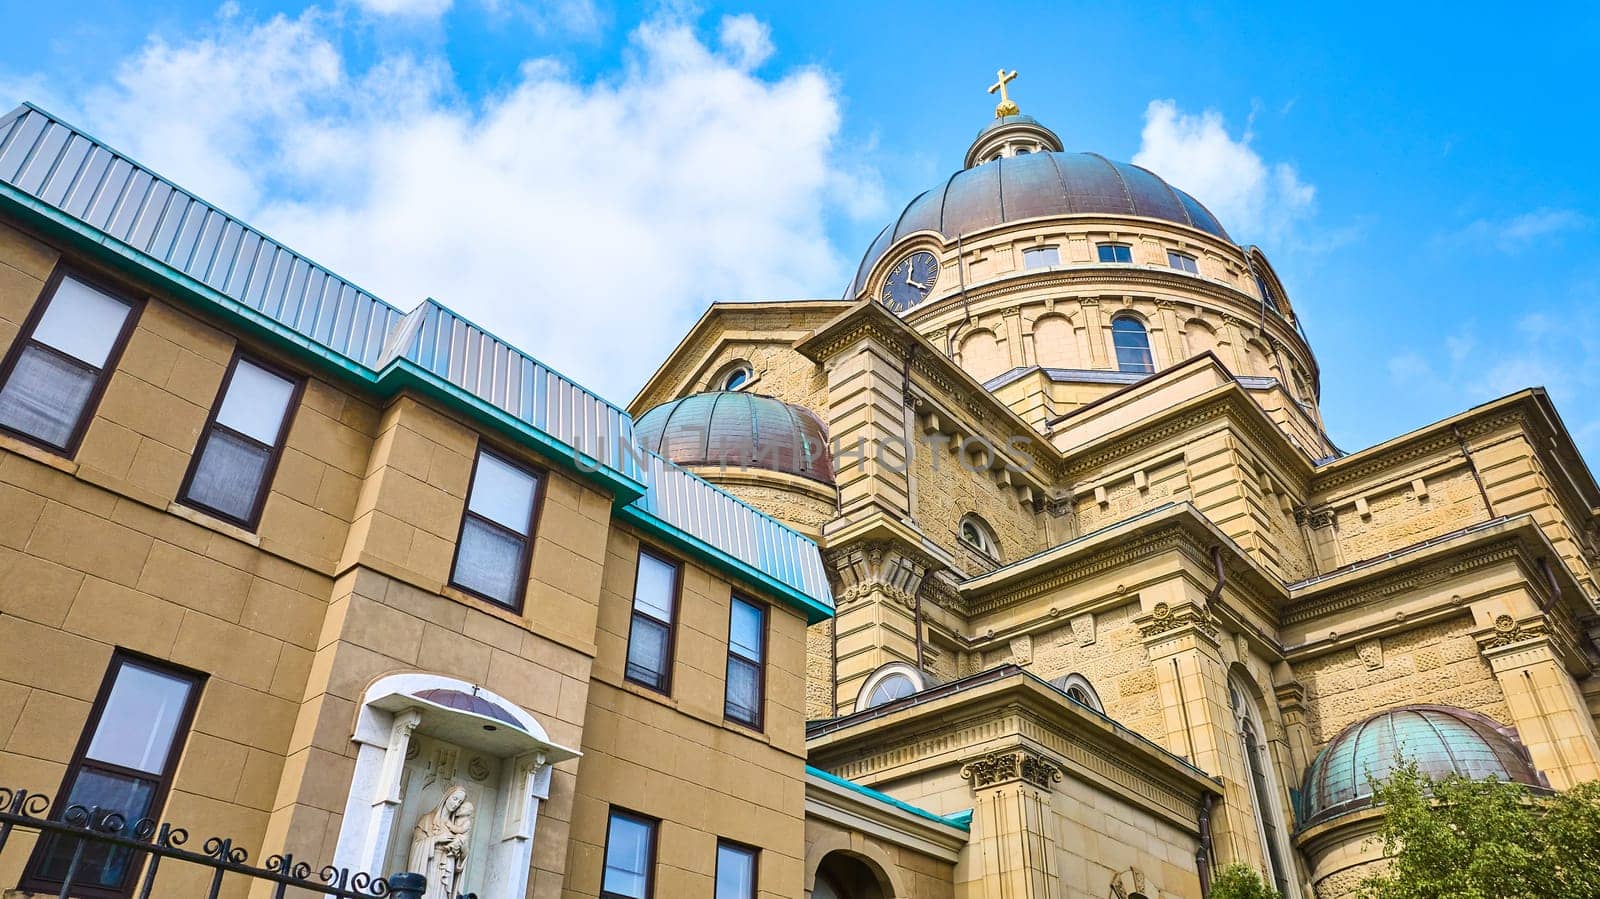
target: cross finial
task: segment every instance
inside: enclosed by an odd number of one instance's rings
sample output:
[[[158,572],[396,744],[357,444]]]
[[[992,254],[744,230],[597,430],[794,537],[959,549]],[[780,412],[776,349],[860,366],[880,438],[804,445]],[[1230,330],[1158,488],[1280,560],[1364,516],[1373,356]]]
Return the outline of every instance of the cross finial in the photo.
[[[1002,67],[997,73],[998,81],[988,88],[988,93],[993,94],[998,91],[1002,101],[997,105],[995,114],[997,118],[1021,114],[1018,105],[1009,98],[1007,90],[1007,85],[1018,77],[1018,72],[1014,70],[1008,73]]]

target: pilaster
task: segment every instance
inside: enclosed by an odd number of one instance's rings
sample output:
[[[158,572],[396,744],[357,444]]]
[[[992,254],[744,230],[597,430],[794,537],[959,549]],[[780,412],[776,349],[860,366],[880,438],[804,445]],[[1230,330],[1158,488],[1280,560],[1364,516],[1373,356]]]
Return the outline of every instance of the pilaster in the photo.
[[[1508,613],[1496,616],[1493,626],[1475,633],[1481,652],[1502,687],[1515,726],[1536,767],[1547,775],[1552,786],[1561,789],[1600,778],[1600,741],[1585,699],[1560,657],[1542,615],[1520,621]]]
[[[961,776],[973,786],[973,840],[970,850],[982,868],[982,882],[991,895],[1029,899],[1061,899],[1064,895],[1054,814],[1052,810],[1052,785],[1063,778],[1060,766],[1027,748],[989,753],[962,766]]]

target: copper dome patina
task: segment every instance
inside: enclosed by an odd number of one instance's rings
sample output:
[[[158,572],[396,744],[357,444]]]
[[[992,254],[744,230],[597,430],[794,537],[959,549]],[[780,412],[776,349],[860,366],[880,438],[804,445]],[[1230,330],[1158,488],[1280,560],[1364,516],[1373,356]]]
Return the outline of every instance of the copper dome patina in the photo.
[[[718,391],[692,395],[654,407],[637,420],[633,429],[643,447],[685,467],[716,466],[731,470],[756,469],[786,473],[833,485],[834,473],[825,425],[815,413],[772,397],[740,391]]]
[[[1546,784],[1513,732],[1483,715],[1453,707],[1430,705],[1410,705],[1381,712],[1343,729],[1308,767],[1301,797],[1301,823],[1303,827],[1370,806],[1372,799],[1372,779],[1381,780],[1407,761],[1416,761],[1422,773],[1436,780],[1455,774],[1474,779],[1495,778],[1539,788]]]
[[[914,198],[898,218],[878,235],[862,260],[845,298],[853,298],[861,292],[876,262],[901,238],[920,231],[932,231],[948,241],[994,226],[1035,218],[1071,215],[1106,215],[1151,218],[1191,227],[1231,243],[1222,225],[1202,203],[1144,168],[1091,153],[1041,152],[1000,158],[959,171],[941,185]],[[991,128],[1007,123],[998,120]]]

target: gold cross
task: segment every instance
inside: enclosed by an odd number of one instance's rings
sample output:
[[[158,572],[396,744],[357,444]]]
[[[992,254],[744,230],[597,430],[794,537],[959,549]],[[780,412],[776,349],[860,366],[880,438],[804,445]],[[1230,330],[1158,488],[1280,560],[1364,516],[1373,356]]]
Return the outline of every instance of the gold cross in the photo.
[[[1001,101],[996,108],[996,117],[1000,118],[1020,114],[1020,108],[1008,98],[1007,85],[1018,77],[1018,72],[1014,70],[1008,74],[1003,68],[997,71],[998,81],[988,88],[988,93],[993,94],[998,91],[1001,97]]]

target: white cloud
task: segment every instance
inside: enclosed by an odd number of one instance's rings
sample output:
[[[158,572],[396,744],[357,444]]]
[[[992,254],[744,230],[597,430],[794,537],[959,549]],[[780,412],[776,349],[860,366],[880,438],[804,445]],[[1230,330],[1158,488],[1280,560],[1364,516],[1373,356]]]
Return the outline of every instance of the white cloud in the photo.
[[[1503,252],[1514,253],[1527,248],[1538,241],[1589,227],[1593,223],[1589,217],[1575,210],[1545,207],[1502,219],[1477,219],[1453,235],[1446,235],[1445,241],[1465,240],[1494,246]]]
[[[832,212],[875,212],[876,179],[861,176],[837,141],[839,107],[836,88],[822,72],[802,67],[763,78],[752,73],[773,51],[766,26],[747,15],[723,19],[715,47],[682,18],[656,18],[637,27],[617,68],[588,81],[548,59],[529,59],[502,92],[478,100],[461,96],[442,57],[389,55],[359,69],[341,52],[335,21],[314,11],[260,22],[222,20],[206,35],[176,44],[153,38],[71,112],[80,123],[153,167],[404,308],[432,295],[614,399],[626,399],[708,302],[718,299],[836,295],[845,268],[823,225]]]
[[[451,8],[453,0],[355,0],[356,5],[368,12],[381,15],[421,19],[437,19]]]
[[[1237,139],[1230,135],[1220,113],[1211,109],[1195,115],[1181,111],[1173,100],[1154,100],[1147,106],[1140,148],[1132,162],[1157,172],[1169,182],[1195,196],[1210,209],[1237,240],[1252,241],[1284,237],[1288,228],[1312,210],[1316,188],[1301,181],[1293,164],[1267,162],[1251,147],[1252,135],[1248,129]]]

